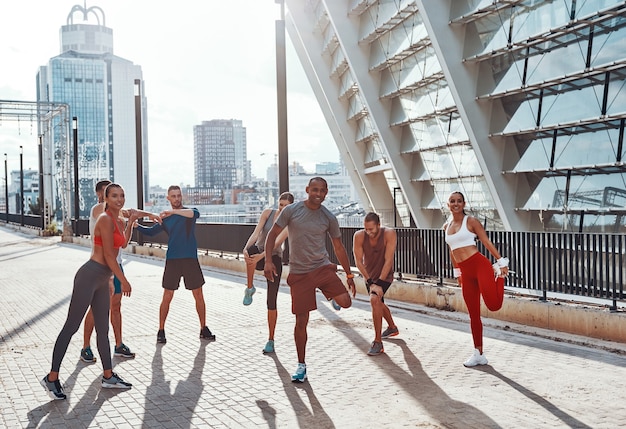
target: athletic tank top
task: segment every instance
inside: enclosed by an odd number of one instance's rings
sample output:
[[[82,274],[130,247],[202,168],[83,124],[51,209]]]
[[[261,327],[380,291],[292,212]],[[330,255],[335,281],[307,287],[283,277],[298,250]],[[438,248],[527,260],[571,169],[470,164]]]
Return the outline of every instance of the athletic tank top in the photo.
[[[272,209],[261,231],[260,230],[259,236],[255,244],[259,249],[262,253],[264,251],[265,241],[269,232],[273,226],[274,222],[274,219],[277,209]],[[282,247],[280,246],[273,250],[272,254],[282,256]]]
[[[449,234],[448,231],[449,225],[446,229],[445,240],[449,246],[451,250],[454,250],[463,247],[472,246],[476,245],[475,239],[476,235],[468,230],[467,226],[467,222],[468,216],[466,215],[463,219],[460,229],[454,234]]]
[[[126,239],[124,235],[120,230],[116,219],[113,219],[114,223],[114,227],[115,227],[113,235],[113,247],[117,249],[123,247],[126,242]],[[96,235],[93,240],[95,245],[102,246],[102,240],[101,236]],[[109,211],[104,211],[108,216],[112,217]]]
[[[381,227],[378,239],[374,245],[372,245],[369,236],[365,234],[363,245],[363,251],[364,257],[363,259],[366,270],[373,280],[378,279],[382,271],[385,261],[385,245],[384,238],[385,228]],[[394,273],[392,264],[392,268],[385,279],[380,279],[384,281],[392,282]]]

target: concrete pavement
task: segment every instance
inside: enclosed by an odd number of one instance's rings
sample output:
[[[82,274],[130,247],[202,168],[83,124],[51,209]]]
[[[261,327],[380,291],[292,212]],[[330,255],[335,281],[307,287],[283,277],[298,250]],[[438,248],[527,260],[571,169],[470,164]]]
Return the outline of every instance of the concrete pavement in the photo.
[[[626,421],[626,346],[485,319],[485,353],[491,364],[470,370],[461,366],[472,350],[467,315],[389,301],[401,335],[385,342],[385,354],[374,358],[365,355],[373,337],[369,304],[359,296],[352,308],[335,312],[319,293],[318,311],[311,313],[307,359],[309,381],[294,385],[289,378],[297,362],[292,336],[293,322],[287,285],[280,289],[275,355],[264,356],[261,352],[267,338],[264,280],[258,276],[253,305],[242,306],[244,275],[204,268],[208,326],[217,336],[217,342],[202,342],[198,337],[199,325],[191,293],[182,288],[174,296],[166,327],[168,344],[156,345],[163,260],[128,256],[125,270],[134,290],[130,298],[123,298],[124,341],[138,356],[134,359],[113,358],[114,370],[135,386],[127,392],[100,389],[101,362],[92,365],[79,361],[83,328],[73,337],[60,374],[68,395],[67,401],[51,401],[38,382],[49,370],[53,344],[66,316],[75,272],[90,256],[87,248],[0,228],[0,426],[9,428],[62,427],[142,428],[363,428],[368,427],[481,428],[617,428]]]

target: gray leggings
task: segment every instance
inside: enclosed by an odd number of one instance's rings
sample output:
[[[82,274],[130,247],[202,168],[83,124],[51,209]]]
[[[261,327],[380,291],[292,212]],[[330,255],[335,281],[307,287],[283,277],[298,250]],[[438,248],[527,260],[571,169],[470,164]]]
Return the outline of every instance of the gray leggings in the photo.
[[[104,371],[112,368],[111,355],[108,335],[110,302],[109,285],[109,280],[112,273],[108,267],[89,259],[77,272],[74,279],[74,286],[70,303],[67,319],[55,343],[52,359],[52,372],[59,372],[62,360],[66,352],[72,337],[78,330],[90,304],[93,312],[97,337],[97,346]]]

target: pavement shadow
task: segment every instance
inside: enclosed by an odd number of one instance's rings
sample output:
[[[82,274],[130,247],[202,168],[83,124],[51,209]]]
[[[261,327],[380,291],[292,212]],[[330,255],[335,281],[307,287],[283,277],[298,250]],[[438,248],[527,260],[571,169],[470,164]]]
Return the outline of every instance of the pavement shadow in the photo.
[[[391,378],[395,384],[416,400],[429,415],[444,427],[455,428],[500,428],[499,424],[482,411],[469,404],[453,399],[430,378],[422,368],[421,363],[403,339],[395,338],[389,342],[401,347],[405,361],[411,373],[409,373],[394,362],[388,355],[384,354],[372,358],[371,361]],[[330,323],[348,338],[356,347],[361,348],[370,342],[352,328],[349,323],[341,319],[336,319],[331,311],[324,306],[319,306],[318,309]]]
[[[292,383],[290,374],[274,353],[269,355],[274,361],[285,392],[297,417],[299,428],[334,429],[335,425],[317,398],[310,383]],[[270,428],[275,427],[275,411],[272,407],[262,408],[258,400],[257,402]],[[305,393],[308,399],[308,404],[303,401],[300,394],[301,390]],[[274,426],[271,426],[271,418],[273,418]]]
[[[591,429],[591,426],[589,426],[562,410],[552,403],[534,392],[505,376],[489,365],[477,366],[474,369],[491,375],[501,380],[525,396],[529,399],[545,409],[561,421],[570,428]]]
[[[206,360],[206,346],[210,343],[207,341],[201,341],[191,370],[187,378],[178,382],[175,391],[171,392],[170,381],[165,379],[165,373],[163,367],[163,358],[162,354],[163,344],[157,344],[155,354],[152,361],[152,378],[151,383],[146,390],[144,412],[145,419],[142,423],[142,428],[148,429],[161,426],[165,422],[156,419],[159,417],[176,421],[178,427],[191,427],[196,408],[204,388],[202,381],[202,375]]]
[[[109,400],[116,395],[126,391],[125,389],[106,389],[101,387],[101,374],[92,382],[78,402],[72,401],[72,391],[77,379],[78,375],[85,366],[80,360],[75,369],[67,378],[63,386],[68,397],[66,400],[51,400],[46,404],[37,407],[31,410],[27,413],[28,421],[26,428],[31,429],[42,427],[57,427],[60,419],[67,422],[80,421],[84,427],[89,427],[98,413],[104,402]]]
[[[24,322],[17,327],[5,333],[0,333],[0,340],[7,342],[17,335],[21,333],[25,333],[26,330],[33,329],[36,322],[42,321],[53,312],[61,310],[65,308],[65,304],[69,303],[71,297],[71,293],[65,297],[52,304],[45,309]]]

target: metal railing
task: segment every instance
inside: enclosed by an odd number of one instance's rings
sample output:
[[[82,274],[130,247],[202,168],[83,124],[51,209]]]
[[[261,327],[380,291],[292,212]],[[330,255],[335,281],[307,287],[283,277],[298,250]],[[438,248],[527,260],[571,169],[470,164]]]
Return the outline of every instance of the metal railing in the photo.
[[[617,301],[626,302],[624,287],[624,274],[626,267],[626,235],[594,233],[519,232],[487,231],[488,236],[503,256],[509,256],[511,273],[507,280],[507,286],[538,295],[545,301],[549,293],[564,294],[568,296],[592,298],[612,302],[611,309],[617,309]],[[396,228],[398,238],[394,268],[398,279],[408,278],[425,279],[442,284],[452,278],[452,266],[442,230],[429,230],[409,228]],[[239,258],[245,243],[256,226],[252,224],[208,223],[197,223],[196,233],[199,249],[220,254],[234,254]],[[352,265],[355,266],[352,251],[354,233],[361,228],[341,227],[342,239]],[[137,243],[163,246],[167,244],[167,235],[163,233],[152,238],[134,231],[133,238]],[[78,223],[78,231],[82,234],[88,234],[88,221],[81,219]],[[24,216],[28,225],[38,227],[36,216]],[[337,262],[330,238],[326,245],[333,262]],[[20,215],[9,215],[9,223],[20,223]],[[487,256],[486,250],[479,241],[479,250]]]

